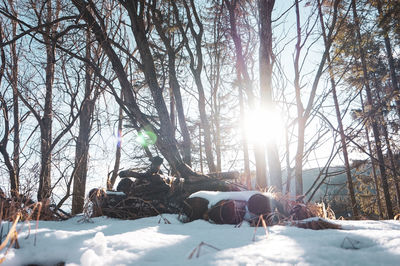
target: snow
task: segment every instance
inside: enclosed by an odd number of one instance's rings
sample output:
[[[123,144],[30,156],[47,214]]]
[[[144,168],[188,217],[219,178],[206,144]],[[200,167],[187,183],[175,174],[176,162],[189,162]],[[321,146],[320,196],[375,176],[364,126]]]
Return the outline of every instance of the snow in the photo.
[[[268,193],[261,193],[258,191],[234,191],[230,192],[212,191],[199,191],[197,192],[192,194],[188,197],[191,198],[198,197],[206,199],[210,202],[209,203],[208,207],[210,208],[220,201],[223,200],[231,200],[244,201],[248,201],[250,197],[254,195],[255,194],[263,194],[268,195]]]
[[[109,195],[123,196],[126,194],[124,192],[114,191],[107,191],[108,196]]]
[[[35,223],[31,222],[30,234],[26,223],[19,224],[19,239],[20,249],[9,249],[4,265],[24,265],[32,263],[43,265],[53,265],[59,262],[64,262],[68,265],[183,265],[310,265],[399,265],[400,257],[400,222],[392,220],[378,221],[334,221],[342,226],[343,230],[323,230],[317,231],[287,226],[276,226],[268,227],[268,234],[262,227],[256,230],[255,241],[252,241],[255,229],[246,223],[239,227],[231,225],[217,225],[201,220],[184,224],[178,221],[178,215],[162,215],[172,224],[166,224],[160,216],[127,221],[103,217],[94,218],[92,223],[81,223],[82,217],[77,217],[61,222],[53,222],[39,221],[39,228],[35,234]],[[8,224],[3,222],[3,232],[7,230]],[[5,254],[3,249],[0,254],[0,259]],[[199,246],[204,241],[204,245]]]

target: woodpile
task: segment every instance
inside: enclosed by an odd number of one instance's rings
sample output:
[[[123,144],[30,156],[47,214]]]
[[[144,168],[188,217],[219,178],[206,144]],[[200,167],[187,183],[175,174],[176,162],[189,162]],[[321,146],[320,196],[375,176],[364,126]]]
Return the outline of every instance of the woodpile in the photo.
[[[229,192],[225,193],[221,192],[209,192],[203,191],[194,194],[185,200],[185,204],[184,213],[188,216],[188,221],[192,221],[198,219],[203,219],[211,221],[217,224],[239,224],[246,220],[256,227],[261,218],[268,225],[280,224],[293,225],[302,228],[318,230],[321,229],[339,229],[339,226],[326,220],[327,219],[335,219],[333,212],[322,204],[306,204],[296,201],[291,201],[284,197],[271,193],[263,193],[255,191]],[[320,217],[324,219],[302,220],[313,217]]]
[[[163,213],[181,213],[185,205],[184,201],[188,196],[197,191],[203,190],[226,191],[238,190],[235,186],[225,182],[225,178],[231,179],[237,177],[237,172],[221,173],[217,176],[211,177],[204,175],[196,175],[190,176],[184,179],[177,179],[159,174],[158,170],[151,166],[151,170],[144,173],[140,173],[129,170],[123,171],[119,174],[122,179],[117,186],[117,191],[105,191],[101,189],[94,189],[88,194],[93,207],[92,213],[92,217],[104,215],[111,217],[125,219],[135,219],[145,217],[154,216]],[[199,212],[201,209],[196,207],[195,212]]]
[[[145,200],[139,197],[129,196],[122,192],[116,192],[106,191],[99,189],[92,189],[90,193],[91,202],[93,204],[91,217],[95,217],[104,215],[109,217],[123,219],[136,219],[146,217],[155,216],[164,213],[179,213],[179,206],[169,203],[165,200],[159,199]]]
[[[267,225],[280,224],[289,224],[304,228],[317,229],[336,228],[337,226],[325,220],[304,222],[297,221],[312,217],[334,218],[334,213],[323,205],[313,204],[304,204],[301,199],[291,200],[278,194],[264,193],[257,191],[242,191],[225,180],[235,179],[239,174],[234,172],[205,175],[200,174],[186,177],[185,179],[176,179],[162,175],[159,170],[159,166],[149,168],[152,170],[142,173],[128,170],[120,173],[121,180],[117,187],[117,191],[106,191],[99,189],[93,189],[89,194],[92,205],[92,217],[104,215],[115,218],[126,219],[135,219],[169,213],[184,214],[184,221],[191,221],[199,219],[207,220],[217,224],[239,224],[246,220],[254,225],[259,224],[261,218]]]

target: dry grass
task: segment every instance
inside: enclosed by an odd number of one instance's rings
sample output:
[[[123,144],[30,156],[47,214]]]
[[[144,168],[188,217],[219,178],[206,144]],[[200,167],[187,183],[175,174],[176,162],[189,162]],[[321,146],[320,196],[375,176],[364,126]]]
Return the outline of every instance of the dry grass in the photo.
[[[42,202],[34,203],[26,201],[11,199],[2,197],[0,200],[0,213],[1,239],[3,236],[3,222],[6,221],[12,223],[3,242],[1,242],[0,251],[5,250],[4,254],[2,258],[0,258],[0,264],[4,261],[9,250],[9,249],[13,247],[17,249],[19,248],[18,237],[19,234],[23,228],[23,225],[17,230],[17,225],[21,220],[28,226],[29,234],[31,229],[30,226],[30,221],[36,220],[36,230],[37,232],[40,216],[42,212]],[[34,243],[36,245],[36,233]]]
[[[31,231],[31,221],[36,221],[36,232],[39,224],[39,220],[63,220],[69,215],[63,212],[55,210],[54,206],[49,204],[49,201],[35,202],[24,196],[14,197],[6,197],[3,193],[0,197],[0,251],[6,250],[5,251],[0,259],[0,264],[4,261],[10,248],[19,248],[18,240],[18,236],[26,225],[28,229],[28,238]],[[9,231],[2,242],[3,235],[6,222],[8,222]],[[36,233],[35,234],[34,245],[36,245]],[[23,222],[21,226],[17,226],[17,224]]]
[[[194,256],[194,254],[196,258],[199,258],[200,254],[201,256],[201,251],[202,247],[208,247],[217,251],[218,251],[222,250],[212,245],[206,243],[202,241],[190,254],[188,258],[188,259],[192,259]]]

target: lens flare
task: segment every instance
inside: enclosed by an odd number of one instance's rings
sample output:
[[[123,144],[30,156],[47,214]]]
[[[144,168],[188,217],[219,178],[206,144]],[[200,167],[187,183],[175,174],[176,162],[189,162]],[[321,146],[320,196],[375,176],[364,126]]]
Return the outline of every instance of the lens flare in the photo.
[[[149,130],[143,130],[139,132],[138,133],[136,140],[138,143],[144,147],[147,147],[156,143],[157,139],[157,137],[155,133]]]
[[[117,133],[117,147],[120,148],[122,144],[122,130],[118,130]]]

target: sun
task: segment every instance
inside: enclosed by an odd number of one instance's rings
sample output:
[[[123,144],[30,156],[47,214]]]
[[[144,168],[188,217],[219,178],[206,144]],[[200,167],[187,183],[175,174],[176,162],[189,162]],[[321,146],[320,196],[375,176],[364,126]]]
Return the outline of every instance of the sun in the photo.
[[[257,108],[258,109],[248,110],[244,117],[244,121],[242,121],[242,125],[244,128],[245,135],[249,143],[264,145],[270,142],[275,142],[282,138],[284,134],[284,121],[283,117],[280,112],[275,109]]]

